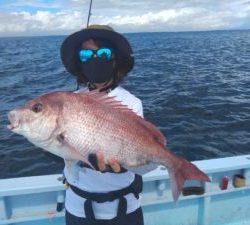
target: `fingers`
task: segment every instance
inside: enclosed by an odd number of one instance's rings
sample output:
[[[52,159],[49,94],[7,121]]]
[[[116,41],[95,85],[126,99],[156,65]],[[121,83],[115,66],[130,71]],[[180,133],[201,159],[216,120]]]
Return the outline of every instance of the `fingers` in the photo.
[[[99,153],[96,154],[97,160],[97,164],[100,171],[104,171],[106,169],[106,165],[104,161],[104,157],[103,154]]]
[[[113,171],[117,173],[121,171],[121,168],[119,164],[115,159],[111,158],[109,158],[107,164],[111,167]],[[103,154],[99,153],[97,153],[97,164],[100,170],[101,171],[105,171],[106,169],[106,165],[105,163]]]
[[[119,164],[115,159],[111,158],[108,159],[107,164],[105,162],[103,154],[99,153],[96,154],[90,154],[88,159],[89,159],[90,162],[97,170],[104,171],[107,169],[107,166],[112,168],[111,169],[115,172],[117,172],[117,173],[121,171],[121,168]]]
[[[117,173],[121,171],[121,168],[119,164],[115,159],[111,158],[108,159],[108,164],[110,165],[113,170],[113,171]]]

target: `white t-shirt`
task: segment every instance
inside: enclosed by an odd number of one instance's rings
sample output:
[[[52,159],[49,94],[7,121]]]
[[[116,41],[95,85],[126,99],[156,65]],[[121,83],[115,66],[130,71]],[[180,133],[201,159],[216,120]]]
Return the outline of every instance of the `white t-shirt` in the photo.
[[[133,172],[129,171],[122,173],[111,173],[107,172],[103,173],[90,169],[77,166],[78,176],[78,180],[71,176],[66,167],[64,168],[64,172],[65,176],[69,183],[83,190],[90,192],[96,192],[103,193],[118,190],[124,188],[128,186],[133,182],[135,175]],[[131,109],[137,114],[143,118],[143,110],[141,101],[129,92],[121,87],[119,86],[107,94],[110,96],[115,97],[115,99],[122,102],[122,104],[127,105]],[[85,217],[84,207],[85,199],[77,195],[69,188],[68,188],[66,192],[65,209],[70,213],[78,217]],[[106,202],[102,203],[92,202],[92,205],[96,220],[97,219],[113,219],[117,214],[117,209],[119,200],[118,199],[111,202]],[[137,199],[133,194],[129,194],[125,196],[127,203],[127,214],[131,213],[140,207],[140,199]],[[83,89],[79,91],[87,91],[87,89]]]

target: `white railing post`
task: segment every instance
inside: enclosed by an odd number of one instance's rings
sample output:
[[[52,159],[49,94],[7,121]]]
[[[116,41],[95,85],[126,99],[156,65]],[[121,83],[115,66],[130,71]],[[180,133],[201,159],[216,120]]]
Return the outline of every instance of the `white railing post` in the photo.
[[[6,198],[4,197],[0,197],[0,223],[2,219],[3,220],[7,220],[9,216],[9,214],[7,210],[6,203]]]

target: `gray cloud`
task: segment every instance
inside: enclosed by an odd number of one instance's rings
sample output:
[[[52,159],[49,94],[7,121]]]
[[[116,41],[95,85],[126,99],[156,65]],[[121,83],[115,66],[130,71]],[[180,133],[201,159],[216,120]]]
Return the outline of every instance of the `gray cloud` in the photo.
[[[204,30],[227,29],[250,29],[250,6],[249,1],[241,0],[236,1],[228,0],[214,1],[216,0],[206,0],[200,1],[196,0],[174,1],[158,0],[157,2],[154,0],[97,0],[93,2],[92,14],[90,23],[111,24],[117,31],[124,32],[161,31],[185,31]],[[89,3],[87,0],[55,1],[52,3],[44,3],[43,1],[23,0],[19,0],[0,7],[0,36],[9,35],[24,35],[65,34],[80,29],[86,26]],[[28,12],[24,7],[31,7],[39,9],[35,12]],[[11,7],[12,12],[9,11]]]

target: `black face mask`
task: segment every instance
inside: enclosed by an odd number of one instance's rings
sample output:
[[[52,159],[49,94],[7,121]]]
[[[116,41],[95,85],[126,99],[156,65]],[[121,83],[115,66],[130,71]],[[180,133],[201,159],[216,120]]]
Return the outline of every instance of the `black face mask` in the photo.
[[[100,58],[93,58],[81,64],[83,65],[81,66],[83,74],[84,74],[89,81],[89,82],[94,83],[101,83],[109,81],[113,77],[114,71],[114,63],[113,59],[108,60],[104,60]]]

